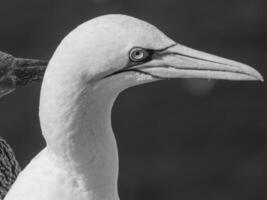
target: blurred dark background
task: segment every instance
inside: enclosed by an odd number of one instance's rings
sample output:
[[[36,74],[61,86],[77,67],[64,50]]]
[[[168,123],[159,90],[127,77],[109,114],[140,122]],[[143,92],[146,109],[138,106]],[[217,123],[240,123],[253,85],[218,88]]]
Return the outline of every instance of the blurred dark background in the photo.
[[[238,200],[267,199],[267,96],[266,83],[254,82],[239,82],[187,80],[176,80],[139,86],[123,92],[116,102],[113,112],[113,126],[119,144],[120,164],[119,190],[121,199],[134,200],[174,200],[178,199],[193,200]],[[187,46],[246,63],[256,68],[266,79],[267,49],[267,0],[110,0],[1,0],[0,11],[0,50],[10,53],[18,57],[49,59],[62,38],[80,23],[99,15],[110,13],[122,13],[141,18],[157,26],[172,38]],[[38,107],[40,84],[21,89],[0,100],[0,135],[4,137],[15,150],[17,158],[23,167],[45,146],[41,133],[38,117]]]

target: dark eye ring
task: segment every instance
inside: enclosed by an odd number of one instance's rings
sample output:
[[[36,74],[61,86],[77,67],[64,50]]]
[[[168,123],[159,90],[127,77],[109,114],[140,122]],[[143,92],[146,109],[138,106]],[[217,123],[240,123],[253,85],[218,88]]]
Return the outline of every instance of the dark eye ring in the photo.
[[[149,53],[146,50],[139,47],[136,47],[134,48],[130,51],[129,56],[131,60],[131,61],[135,62],[139,62],[144,60],[147,59],[148,55],[149,57]]]

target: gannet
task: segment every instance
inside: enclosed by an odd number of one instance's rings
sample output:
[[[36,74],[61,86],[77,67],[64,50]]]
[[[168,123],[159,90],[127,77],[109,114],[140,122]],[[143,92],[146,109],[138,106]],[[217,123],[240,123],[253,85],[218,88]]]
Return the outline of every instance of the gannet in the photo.
[[[247,65],[198,51],[182,45],[169,38],[153,25],[133,17],[117,14],[111,14],[98,17],[88,21],[79,26],[64,38],[56,50],[49,63],[42,84],[40,100],[39,114],[42,133],[46,142],[46,146],[26,167],[20,174],[4,200],[118,200],[117,184],[118,174],[118,153],[116,141],[111,127],[111,111],[114,101],[122,90],[137,85],[162,80],[177,78],[193,78],[239,80],[263,80],[262,76],[254,69]]]

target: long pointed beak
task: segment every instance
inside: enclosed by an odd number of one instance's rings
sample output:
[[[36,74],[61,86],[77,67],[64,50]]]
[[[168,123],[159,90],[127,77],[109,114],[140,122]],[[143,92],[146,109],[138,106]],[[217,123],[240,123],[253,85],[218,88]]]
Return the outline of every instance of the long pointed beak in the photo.
[[[163,51],[157,53],[154,59],[150,63],[139,66],[138,70],[151,75],[155,77],[166,79],[175,78],[193,78],[214,79],[237,80],[258,80],[263,81],[263,78],[260,73],[251,67],[247,65],[227,59],[223,58],[199,51],[177,44],[170,47]]]
[[[21,85],[27,85],[36,82],[41,82],[48,63],[48,61],[33,59],[16,58],[9,54],[0,51],[0,98],[5,95],[6,95],[15,90],[16,86]]]

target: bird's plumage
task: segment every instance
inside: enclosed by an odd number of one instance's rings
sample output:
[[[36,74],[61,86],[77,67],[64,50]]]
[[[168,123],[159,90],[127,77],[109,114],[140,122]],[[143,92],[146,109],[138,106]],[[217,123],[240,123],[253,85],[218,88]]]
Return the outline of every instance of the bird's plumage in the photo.
[[[262,79],[261,75],[255,70],[246,65],[194,50],[176,43],[152,25],[139,19],[123,15],[105,15],[86,22],[78,27],[65,37],[55,52],[47,68],[42,86],[40,101],[40,119],[42,132],[47,144],[46,148],[30,162],[28,166],[21,172],[5,200],[56,200],[60,199],[69,200],[118,200],[117,184],[118,172],[118,155],[116,142],[111,125],[111,111],[113,103],[120,92],[129,87],[144,83],[173,78],[210,78],[236,80],[258,80]]]
[[[6,141],[2,138],[0,136],[0,200],[3,200],[6,194],[9,190],[16,179],[18,174],[20,173],[21,169],[15,157],[15,155],[13,151]]]

